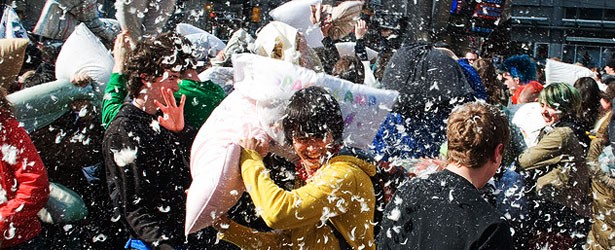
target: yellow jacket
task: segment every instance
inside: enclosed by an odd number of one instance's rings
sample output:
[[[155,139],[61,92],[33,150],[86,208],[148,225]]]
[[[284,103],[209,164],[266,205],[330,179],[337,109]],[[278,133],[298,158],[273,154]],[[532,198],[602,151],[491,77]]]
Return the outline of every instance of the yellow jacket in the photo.
[[[244,184],[261,216],[269,227],[280,230],[267,233],[259,232],[232,222],[229,228],[223,232],[220,237],[244,249],[339,249],[339,242],[326,220],[331,222],[344,237],[347,243],[355,249],[375,249],[373,226],[375,199],[374,190],[369,177],[375,174],[375,166],[352,156],[335,156],[319,169],[308,181],[306,185],[291,191],[287,191],[277,186],[270,178],[261,157],[257,152],[250,150],[243,150],[241,157],[241,170]]]

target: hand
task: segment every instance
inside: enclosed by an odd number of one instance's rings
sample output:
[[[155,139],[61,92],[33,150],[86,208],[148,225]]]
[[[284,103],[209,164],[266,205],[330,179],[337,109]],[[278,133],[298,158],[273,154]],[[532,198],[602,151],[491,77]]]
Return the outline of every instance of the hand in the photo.
[[[361,19],[359,19],[355,25],[355,31],[354,29],[356,39],[363,39],[368,30],[365,20]]]
[[[239,143],[244,149],[253,150],[257,152],[262,156],[264,156],[268,153],[269,149],[269,142],[265,140],[260,140],[254,137],[248,137],[250,138],[245,138],[241,139]]]
[[[155,105],[163,112],[163,116],[158,118],[158,122],[165,128],[170,131],[177,133],[183,130],[185,125],[184,118],[184,108],[186,96],[182,95],[179,106],[177,104],[174,98],[173,91],[167,88],[161,87],[161,93],[163,97],[165,104],[161,104],[158,100],[154,100]]]
[[[86,73],[87,72],[81,71],[72,76],[72,77],[70,80],[73,84],[79,87],[83,87],[88,86],[86,85],[90,83],[94,80]]]
[[[124,30],[117,35],[115,41],[113,51],[114,62],[113,73],[122,73],[125,60],[127,53],[132,50],[131,44],[131,40],[130,36],[128,32]]]

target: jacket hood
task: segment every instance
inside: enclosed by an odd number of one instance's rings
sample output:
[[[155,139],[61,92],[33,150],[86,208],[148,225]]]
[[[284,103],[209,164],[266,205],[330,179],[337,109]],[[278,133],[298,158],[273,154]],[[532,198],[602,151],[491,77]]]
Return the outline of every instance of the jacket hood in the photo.
[[[334,156],[330,161],[330,163],[341,161],[349,162],[355,165],[365,172],[369,176],[374,176],[376,173],[376,169],[374,157],[370,154],[360,149],[354,148],[342,148],[339,153]]]
[[[121,117],[128,118],[132,120],[141,120],[149,122],[151,122],[151,120],[157,120],[156,117],[162,114],[160,110],[157,111],[156,115],[151,115],[131,104],[124,104],[121,108],[122,112],[118,112],[116,119]]]

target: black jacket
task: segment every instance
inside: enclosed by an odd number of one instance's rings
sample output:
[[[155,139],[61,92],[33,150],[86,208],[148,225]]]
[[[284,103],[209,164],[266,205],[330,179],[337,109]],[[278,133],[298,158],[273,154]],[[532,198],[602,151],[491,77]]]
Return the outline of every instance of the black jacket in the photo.
[[[416,178],[400,187],[391,201],[385,209],[382,224],[382,228],[377,238],[378,242],[378,249],[419,249],[423,250],[434,249],[450,250],[459,249],[512,249],[512,241],[511,232],[508,225],[500,216],[499,212],[482,198],[478,190],[468,181],[462,177],[446,169],[424,178]]]
[[[116,216],[121,216],[121,220],[127,227],[131,237],[141,240],[159,249],[171,249],[182,244],[184,237],[185,205],[186,197],[185,190],[189,187],[191,180],[189,169],[189,149],[195,134],[193,129],[187,127],[180,133],[176,134],[167,130],[156,122],[156,116],[150,115],[130,104],[125,104],[121,109],[106,131],[103,142],[103,152],[107,175],[107,181]]]

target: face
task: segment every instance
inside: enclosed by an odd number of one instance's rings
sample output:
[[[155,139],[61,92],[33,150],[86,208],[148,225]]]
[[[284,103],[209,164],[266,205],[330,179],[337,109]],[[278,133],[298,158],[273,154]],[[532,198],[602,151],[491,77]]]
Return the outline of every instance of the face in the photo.
[[[292,137],[292,141],[293,147],[295,151],[300,158],[304,167],[310,175],[320,168],[327,158],[328,154],[329,154],[333,144],[333,139],[332,134],[328,132],[324,138],[317,137],[313,136],[301,135]]]
[[[513,76],[507,73],[504,73],[503,76],[505,80],[505,84],[508,88],[511,95],[514,94],[519,85],[518,79],[513,78]]]
[[[477,55],[473,53],[469,52],[467,54],[466,52],[465,58],[467,59],[470,64],[474,63],[475,60],[476,62],[477,56]]]
[[[541,113],[547,125],[551,125],[559,121],[561,117],[561,111],[557,110],[548,104],[540,102],[541,108]]]
[[[144,89],[147,100],[152,102],[157,99],[160,103],[164,103],[164,100],[162,96],[161,89],[159,88],[163,87],[166,89],[170,89],[174,92],[179,90],[178,82],[179,83],[181,75],[180,73],[166,68],[162,76],[154,78],[150,83],[145,83]]]
[[[605,72],[610,73],[612,73],[614,71],[613,68],[609,67],[610,66],[605,66],[604,68]]]

